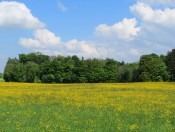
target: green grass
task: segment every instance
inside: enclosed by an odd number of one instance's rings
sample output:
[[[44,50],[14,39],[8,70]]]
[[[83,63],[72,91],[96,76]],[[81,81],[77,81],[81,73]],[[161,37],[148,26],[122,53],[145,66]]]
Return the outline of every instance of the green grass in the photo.
[[[120,112],[110,107],[105,109],[101,108],[87,108],[83,107],[79,108],[75,107],[65,107],[58,104],[51,104],[49,105],[35,105],[19,107],[19,106],[10,108],[4,107],[0,108],[1,114],[0,113],[1,119],[0,123],[1,131],[31,131],[70,131],[85,131],[85,130],[97,132],[104,132],[127,131],[145,131],[149,132],[151,131],[155,132],[156,131],[160,132],[171,131],[175,130],[175,125],[174,116],[166,120],[160,119],[161,113],[157,112],[153,114],[157,116],[145,116],[143,113],[135,114],[127,112]]]
[[[54,131],[56,132],[61,131],[80,132],[84,131],[105,132],[127,131],[164,132],[170,132],[175,130],[175,83],[144,83],[122,84],[83,84],[61,85],[31,84],[24,84],[2,83],[0,86],[0,132],[12,132],[27,131],[35,132],[42,131]]]

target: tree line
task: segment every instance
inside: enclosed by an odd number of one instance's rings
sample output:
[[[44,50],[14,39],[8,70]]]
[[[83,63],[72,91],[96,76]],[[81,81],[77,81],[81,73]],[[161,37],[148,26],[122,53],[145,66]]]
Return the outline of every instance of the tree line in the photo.
[[[133,63],[129,63],[119,62],[113,59],[108,58],[106,59],[90,59],[78,58],[77,55],[64,57],[65,56],[50,56],[39,53],[19,54],[19,58],[9,58],[6,64],[4,72],[3,77],[6,82],[17,82],[40,83],[103,83],[126,82],[143,82],[152,81],[156,82],[163,81],[175,81],[175,49],[167,53],[167,55],[162,55],[150,54],[141,56],[139,62]]]

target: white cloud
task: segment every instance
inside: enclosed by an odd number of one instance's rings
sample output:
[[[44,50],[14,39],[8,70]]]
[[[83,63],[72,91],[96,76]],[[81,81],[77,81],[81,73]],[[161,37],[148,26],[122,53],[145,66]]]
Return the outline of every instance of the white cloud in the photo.
[[[76,39],[72,39],[74,40],[71,40],[65,43],[66,48],[70,54],[71,52],[72,56],[73,54],[77,54],[78,52],[79,56],[90,57],[94,56],[99,57],[100,55],[99,51],[95,45],[95,44],[85,41],[77,41]]]
[[[23,47],[28,48],[33,48],[31,47],[40,48],[42,46],[40,42],[39,41],[39,40],[32,39],[20,38],[19,42]]]
[[[175,30],[175,9],[167,8],[162,8],[154,7],[154,8],[147,4],[141,2],[137,2],[137,3],[130,7],[131,12],[137,16],[140,20],[140,24],[142,29],[139,35],[135,40],[133,46],[140,51],[141,55],[143,54],[154,53],[161,54],[165,54],[174,47],[175,37],[174,38]]]
[[[175,9],[173,9],[167,8],[163,10],[159,9],[155,9],[155,10],[151,7],[148,5],[141,2],[138,2],[130,8],[133,13],[143,21],[149,23],[154,24],[158,24],[165,27],[175,27]]]
[[[146,3],[150,5],[160,5],[171,6],[175,6],[175,0],[138,0],[141,2]]]
[[[17,2],[13,1],[9,2],[5,1],[1,1],[3,2],[0,2],[0,26],[3,27],[18,28],[35,29],[42,28],[44,27],[44,23],[40,22],[38,18],[37,18],[32,15],[30,10],[22,3]]]
[[[58,46],[61,42],[61,38],[57,36],[53,33],[49,31],[46,29],[39,29],[34,32],[34,36],[33,40],[32,38],[20,38],[19,42],[23,47],[28,48],[45,48]]]
[[[25,48],[29,48],[35,50],[33,51],[38,51],[46,54],[53,55],[59,55],[57,54],[64,55],[78,55],[79,57],[83,56],[87,58],[98,57],[100,57],[102,53],[104,54],[106,50],[95,46],[95,43],[86,41],[79,41],[75,39],[65,42],[62,42],[60,37],[57,36],[53,33],[45,29],[39,29],[34,32],[34,38],[20,38],[19,40],[19,44]]]
[[[34,33],[35,39],[39,40],[39,41],[45,45],[51,46],[55,46],[59,44],[61,41],[60,37],[58,37],[53,33],[51,32],[46,29],[38,29],[40,30],[36,30]]]
[[[120,40],[129,41],[133,40],[138,34],[141,29],[140,27],[136,27],[137,22],[135,18],[131,19],[124,18],[122,22],[119,22],[111,26],[105,25],[107,24],[102,24],[96,27],[96,29],[95,34],[100,37],[111,40],[116,40],[116,39]]]
[[[67,9],[63,3],[59,1],[57,1],[57,5],[59,9],[63,12],[67,11]]]

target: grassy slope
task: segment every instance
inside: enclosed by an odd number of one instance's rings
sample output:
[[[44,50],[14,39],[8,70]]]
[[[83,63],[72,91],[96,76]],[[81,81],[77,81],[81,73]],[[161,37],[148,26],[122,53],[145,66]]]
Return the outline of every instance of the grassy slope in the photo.
[[[64,84],[57,85],[35,84],[9,83],[0,83],[0,131],[72,131],[85,131],[85,130],[98,132],[105,131],[156,131],[171,131],[175,130],[175,83],[142,83],[120,84],[78,84],[62,85]]]

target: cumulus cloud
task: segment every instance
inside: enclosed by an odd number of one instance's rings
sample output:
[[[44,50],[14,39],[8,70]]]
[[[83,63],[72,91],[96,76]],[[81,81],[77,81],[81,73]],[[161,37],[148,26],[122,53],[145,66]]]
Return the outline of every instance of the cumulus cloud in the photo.
[[[46,29],[39,29],[35,31],[34,32],[34,38],[20,38],[19,43],[20,44],[24,47],[27,48],[45,48],[58,46],[61,42],[61,38],[57,36],[53,33]]]
[[[136,19],[135,18],[131,19],[124,18],[122,22],[115,23],[115,24],[111,26],[105,25],[107,24],[102,24],[96,27],[96,29],[95,34],[99,37],[101,37],[107,39],[115,40],[117,39],[126,41],[130,41],[134,39],[138,34],[141,29],[140,27],[136,27],[137,23]]]
[[[145,22],[154,24],[158,24],[162,26],[169,27],[175,27],[175,9],[173,9],[167,8],[163,10],[159,9],[154,9],[148,5],[144,3],[140,2],[138,2],[134,5],[130,7],[132,8],[130,8],[132,12],[133,13],[138,17]]]
[[[59,9],[63,12],[67,11],[67,10],[66,6],[62,3],[63,2],[57,1],[57,5]]]
[[[56,36],[55,34],[51,32],[46,29],[39,29],[35,31],[34,32],[34,38],[20,38],[19,40],[19,44],[25,48],[29,48],[35,50],[33,51],[38,51],[46,54],[53,55],[59,55],[57,54],[64,55],[78,55],[79,57],[83,56],[88,58],[95,57],[101,57],[102,51],[104,55],[106,50],[102,48],[96,47],[95,43],[86,41],[78,41],[77,39],[73,39],[69,41],[65,42],[62,42],[60,37]]]
[[[97,48],[94,43],[85,41],[79,41],[75,39],[71,40],[65,43],[66,49],[70,53],[73,55],[73,54],[77,54],[78,52],[79,56],[90,57],[94,56],[95,58],[95,56],[98,57],[101,55],[100,51],[101,50]]]
[[[7,1],[3,1],[1,2],[0,3],[0,26],[2,27],[13,28],[17,28],[34,29],[42,28],[44,27],[44,23],[40,22],[38,18],[34,17],[29,9],[22,3],[17,2],[13,1],[9,2]]]
[[[131,12],[138,18],[142,29],[139,35],[134,42],[136,44],[135,47],[139,50],[141,54],[149,53],[166,54],[168,50],[170,50],[174,47],[175,37],[174,39],[175,29],[175,9],[166,7],[162,8],[164,7],[158,8],[160,7],[154,7],[150,5],[146,4],[142,2],[137,2],[137,3],[130,7]]]

